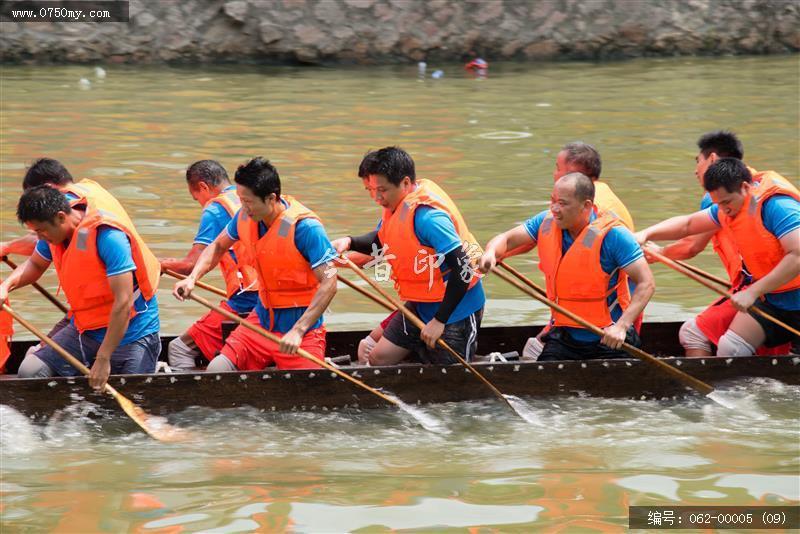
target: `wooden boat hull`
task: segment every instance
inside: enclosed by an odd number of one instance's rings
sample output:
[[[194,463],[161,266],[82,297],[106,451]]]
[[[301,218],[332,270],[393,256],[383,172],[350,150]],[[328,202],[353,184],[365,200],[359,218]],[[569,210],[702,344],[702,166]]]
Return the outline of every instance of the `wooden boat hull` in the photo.
[[[219,409],[250,406],[263,410],[335,410],[351,408],[371,408],[385,406],[384,401],[326,370],[264,371],[210,374],[202,372],[181,374],[121,375],[110,377],[111,384],[150,413],[164,415],[197,406]],[[687,388],[646,363],[635,359],[477,364],[477,368],[504,393],[521,397],[590,396],[637,398],[661,398],[687,394]],[[344,371],[374,387],[393,393],[409,404],[450,402],[491,398],[493,394],[462,366],[428,366],[405,364],[391,367],[342,367]],[[86,400],[113,411],[117,405],[110,397],[91,391],[85,378],[20,379],[6,376],[0,379],[0,403],[11,406],[34,418],[44,417],[77,401]],[[744,377],[766,377],[790,384],[800,384],[800,356],[761,357],[749,356],[736,358],[665,358],[666,362],[708,383],[715,384]],[[527,337],[537,331],[538,327],[494,327],[481,330],[481,352],[520,350]],[[664,355],[663,349],[672,350],[679,323],[653,323],[645,326],[643,338],[652,340],[646,349]],[[335,332],[329,334],[329,355],[354,354],[357,343],[367,332]],[[17,343],[13,348],[18,359],[30,343]]]

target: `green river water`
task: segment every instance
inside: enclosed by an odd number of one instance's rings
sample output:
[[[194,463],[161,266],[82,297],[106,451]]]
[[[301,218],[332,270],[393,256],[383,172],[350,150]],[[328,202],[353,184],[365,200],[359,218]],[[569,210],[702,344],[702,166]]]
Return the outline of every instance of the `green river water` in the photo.
[[[280,172],[284,188],[319,213],[331,238],[369,230],[380,215],[355,174],[364,151],[398,143],[415,157],[418,177],[433,178],[450,193],[481,242],[548,207],[555,156],[563,143],[579,139],[595,144],[604,158],[603,177],[629,207],[638,228],[698,208],[702,192],[693,174],[696,138],[710,129],[733,128],[745,142],[745,161],[758,170],[774,169],[796,183],[800,174],[800,69],[797,56],[778,57],[649,59],[615,63],[492,64],[489,79],[470,79],[459,66],[444,66],[445,78],[418,80],[416,66],[355,69],[236,67],[151,68],[106,66],[107,78],[97,78],[90,67],[3,66],[0,84],[0,239],[22,235],[14,213],[26,164],[43,154],[63,161],[75,177],[95,179],[121,199],[157,256],[179,256],[190,248],[201,210],[186,192],[183,170],[193,161],[209,157],[221,161],[232,176],[237,166],[256,154],[270,158]],[[140,434],[98,426],[87,403],[78,403],[43,425],[34,425],[12,407],[0,406],[1,532],[346,532],[424,531],[501,532],[625,530],[629,504],[799,504],[800,496],[800,388],[769,380],[746,380],[724,386],[748,408],[736,413],[694,398],[663,402],[570,398],[530,399],[538,424],[515,419],[496,402],[449,404],[424,408],[445,430],[429,433],[394,411],[265,414],[246,408],[217,412],[191,406],[171,420],[198,431],[202,441],[186,446],[159,444]],[[663,267],[654,266],[658,290],[646,313],[646,320],[683,320],[713,300],[713,294]],[[549,312],[498,279],[488,279],[485,325],[543,323]],[[378,307],[342,287],[326,316],[329,330],[372,328],[385,315]],[[163,333],[180,333],[204,312],[198,305],[174,301],[165,278],[159,296]],[[60,315],[31,290],[11,294],[14,307],[45,329]],[[724,272],[710,248],[692,262],[719,275]],[[514,260],[539,281],[529,257]],[[56,278],[49,273],[42,283],[55,290]]]

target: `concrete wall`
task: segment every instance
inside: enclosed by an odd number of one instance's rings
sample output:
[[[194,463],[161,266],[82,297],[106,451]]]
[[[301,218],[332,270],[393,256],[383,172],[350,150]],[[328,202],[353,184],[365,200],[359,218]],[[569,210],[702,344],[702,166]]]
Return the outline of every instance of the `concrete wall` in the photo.
[[[490,61],[507,60],[591,59],[698,54],[757,54],[797,52],[800,48],[800,2],[789,0],[342,0],[131,0],[129,23],[1,23],[0,48],[3,62],[108,62],[133,63],[239,61],[372,64],[417,61],[461,61],[477,54]]]

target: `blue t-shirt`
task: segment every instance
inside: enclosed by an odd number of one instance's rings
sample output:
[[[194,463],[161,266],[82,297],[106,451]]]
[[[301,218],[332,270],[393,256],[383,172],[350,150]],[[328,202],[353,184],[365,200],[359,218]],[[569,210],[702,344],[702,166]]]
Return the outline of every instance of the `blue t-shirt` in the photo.
[[[445,255],[462,246],[462,242],[449,215],[445,211],[426,206],[421,206],[416,209],[414,217],[414,230],[417,238],[423,246],[433,248],[438,256],[434,259],[434,263],[441,260],[439,268],[446,282],[452,275],[461,276],[460,272],[453,273],[449,272],[449,267],[444,260]],[[484,307],[485,303],[485,295],[481,280],[471,288],[467,292],[448,318],[447,325],[464,319]],[[441,304],[440,302],[414,302],[417,314],[423,322],[427,323],[435,316]],[[386,249],[387,254],[391,254],[391,250]],[[425,263],[420,266],[421,270]]]
[[[208,246],[212,244],[217,237],[225,228],[230,221],[231,217],[226,209],[217,202],[210,202],[203,210],[198,230],[193,243]],[[241,291],[236,293],[227,300],[228,305],[237,313],[247,313],[254,308],[258,300],[258,291]],[[234,184],[224,189],[225,192],[235,189]],[[231,255],[234,260],[237,260],[232,250],[231,250],[226,253]]]
[[[312,269],[335,259],[337,255],[328,238],[322,224],[317,219],[302,219],[295,225],[295,246],[301,254],[309,263]],[[268,330],[281,333],[288,332],[305,312],[308,307],[301,307],[273,309],[274,323],[270,325],[270,314],[259,298],[255,307],[255,309],[262,326]],[[239,240],[237,224],[241,210],[234,215],[226,227],[226,231],[229,237],[235,241]],[[266,234],[268,227],[262,221],[258,222],[259,238]],[[323,316],[320,316],[310,329],[319,328],[323,323]],[[282,198],[281,202],[288,207],[286,203]]]
[[[644,257],[642,251],[631,232],[622,226],[614,226],[606,235],[601,246],[600,257],[601,267],[605,273],[614,273],[609,280],[609,290],[617,284],[618,272],[639,259]],[[542,223],[550,211],[546,210],[525,221],[524,227],[533,240],[537,240],[539,230]],[[600,338],[588,330],[581,328],[568,327],[570,333],[574,339],[583,342],[597,342]],[[567,230],[562,230],[562,255],[568,251],[574,241],[570,234]],[[610,310],[611,317],[615,321],[619,319],[624,311],[617,302]],[[617,298],[613,293],[606,301],[611,306]],[[594,221],[597,217],[593,212],[590,217],[590,221]]]
[[[762,206],[762,218],[765,228],[778,239],[795,230],[800,228],[800,202],[786,195],[776,195],[766,200]],[[795,311],[800,310],[800,289],[776,293],[769,293],[765,295],[766,300],[772,305],[785,310]],[[714,204],[704,210],[719,227],[718,205]]]
[[[97,234],[97,250],[101,261],[105,265],[108,277],[134,271],[136,269],[129,240],[125,233],[115,228],[104,226],[99,226]],[[160,326],[158,310],[158,304],[156,294],[148,301],[139,293],[134,302],[134,307],[137,313],[129,322],[128,327],[119,345],[125,345],[153,333],[158,333]],[[53,261],[47,241],[39,240],[36,245],[36,252],[49,263]],[[101,343],[105,336],[106,328],[85,331],[84,334]],[[135,294],[138,289],[138,283],[134,275],[133,280]]]

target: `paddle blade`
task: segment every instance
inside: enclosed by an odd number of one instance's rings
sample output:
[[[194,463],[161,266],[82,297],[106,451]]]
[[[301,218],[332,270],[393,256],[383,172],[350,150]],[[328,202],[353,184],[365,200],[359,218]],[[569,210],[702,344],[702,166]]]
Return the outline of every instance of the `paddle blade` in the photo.
[[[192,440],[192,434],[186,430],[170,425],[165,418],[153,416],[149,414],[117,391],[109,387],[110,392],[115,399],[126,414],[138,424],[146,433],[155,439],[164,442],[185,442]]]

